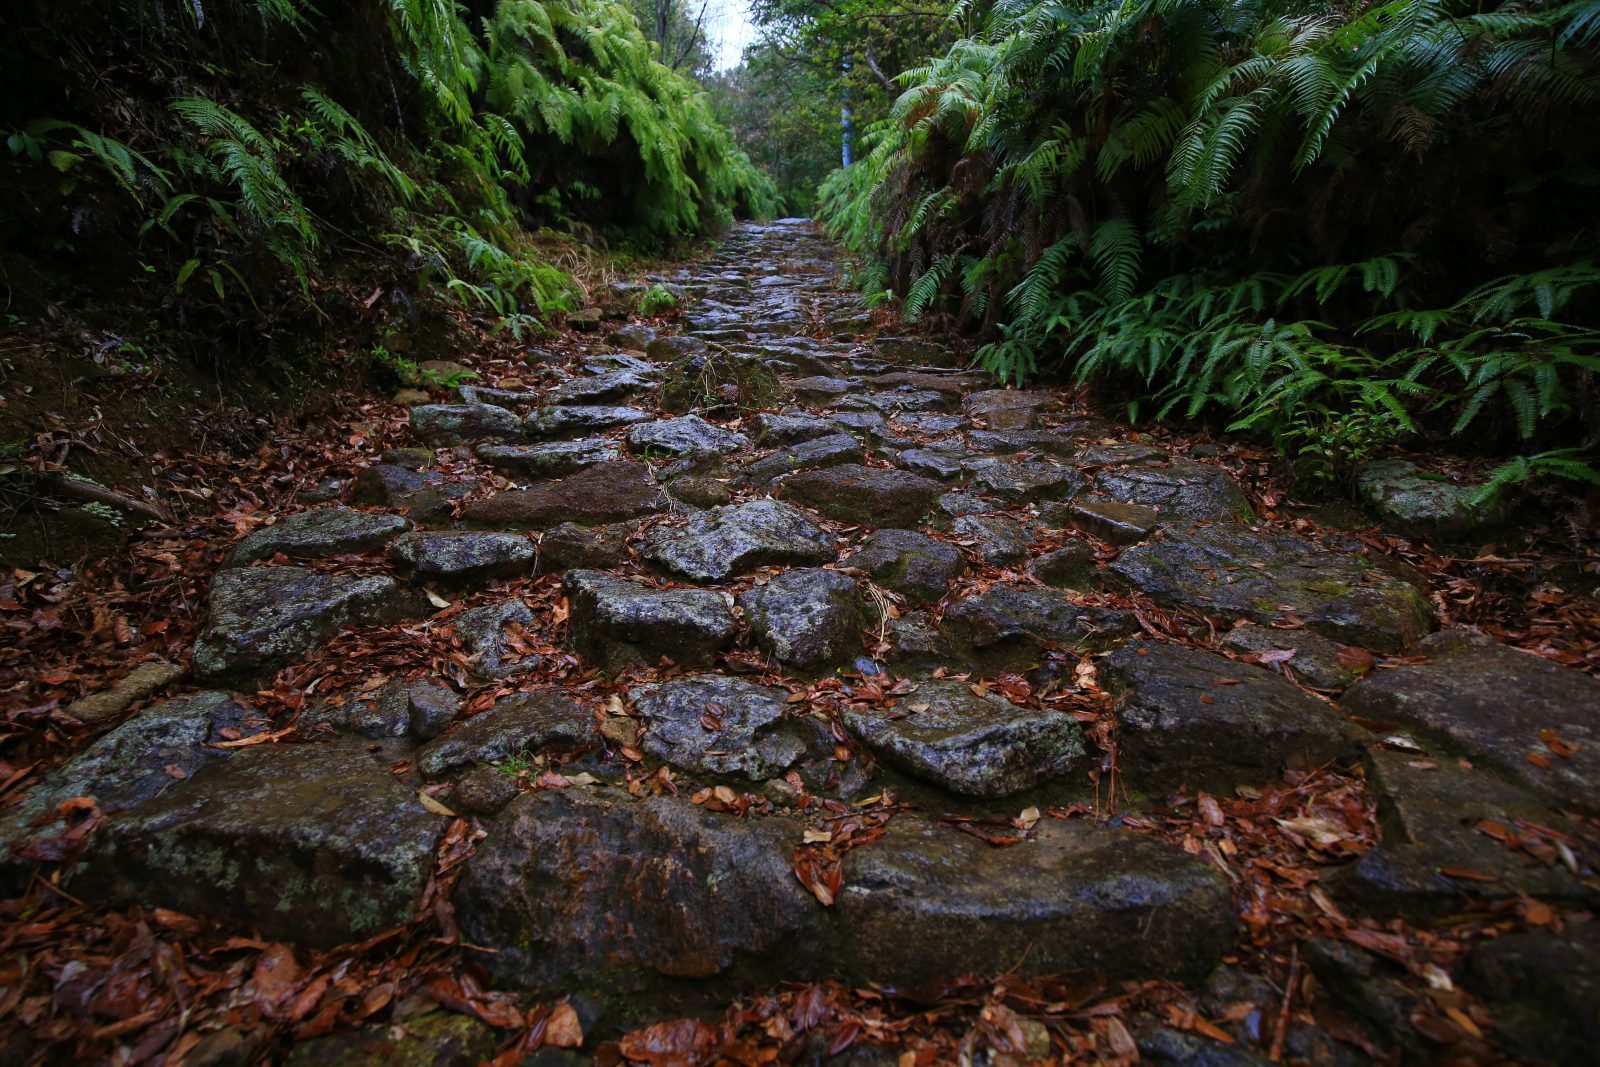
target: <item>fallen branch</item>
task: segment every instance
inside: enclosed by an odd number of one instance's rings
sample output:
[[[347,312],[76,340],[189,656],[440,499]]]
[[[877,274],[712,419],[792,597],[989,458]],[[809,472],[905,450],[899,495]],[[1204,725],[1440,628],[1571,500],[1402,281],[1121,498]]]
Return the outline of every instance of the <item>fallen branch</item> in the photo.
[[[106,504],[127,511],[139,514],[161,522],[172,522],[172,515],[158,506],[97,484],[59,473],[48,473],[41,477],[40,484],[49,491],[62,495]]]

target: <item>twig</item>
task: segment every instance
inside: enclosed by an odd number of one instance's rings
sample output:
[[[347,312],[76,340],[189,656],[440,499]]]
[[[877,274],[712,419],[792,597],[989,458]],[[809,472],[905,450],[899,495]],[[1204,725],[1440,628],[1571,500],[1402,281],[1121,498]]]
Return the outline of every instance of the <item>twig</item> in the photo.
[[[1275,1063],[1282,1062],[1283,1053],[1294,990],[1298,980],[1299,959],[1297,945],[1291,947],[1290,965],[1283,998],[1275,1025],[1269,1056],[1270,1060]]]

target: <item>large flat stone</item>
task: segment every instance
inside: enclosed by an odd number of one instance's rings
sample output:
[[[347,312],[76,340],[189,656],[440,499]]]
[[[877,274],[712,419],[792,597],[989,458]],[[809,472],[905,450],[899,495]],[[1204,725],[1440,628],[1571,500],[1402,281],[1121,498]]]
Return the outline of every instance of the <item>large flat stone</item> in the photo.
[[[511,444],[481,445],[475,450],[478,457],[496,468],[541,479],[553,478],[572,473],[599,463],[622,458],[622,453],[613,442],[606,438],[586,438],[578,440],[548,442],[536,444]]]
[[[571,437],[619,426],[647,422],[655,417],[650,413],[634,407],[589,405],[555,405],[537,409],[529,413],[522,422],[522,437],[534,441]]]
[[[494,821],[456,886],[455,901],[465,943],[496,950],[474,955],[498,981],[521,989],[566,990],[576,983],[632,993],[683,979],[785,980],[815,972],[821,910],[795,880],[790,863],[801,829],[783,819],[740,819],[710,812],[676,796],[635,802],[619,791],[569,789],[520,796]]]
[[[399,515],[358,511],[339,507],[313,509],[281,518],[272,525],[253,531],[240,541],[232,556],[231,564],[236,567],[280,554],[293,559],[310,559],[350,553],[361,553],[384,547],[390,541],[410,528],[411,523]]]
[[[743,434],[723,429],[696,415],[684,415],[679,417],[635,425],[628,431],[627,440],[630,450],[640,454],[658,453],[672,455],[722,455],[748,449],[750,445],[749,439]]]
[[[926,513],[944,490],[939,482],[904,471],[863,466],[859,464],[843,464],[824,469],[800,472],[786,479],[782,487],[783,496],[809,506],[834,519],[877,526],[905,526],[913,524]]]
[[[854,579],[836,571],[818,568],[789,570],[741,594],[737,600],[750,625],[755,643],[786,668],[805,673],[819,673],[851,662],[863,652],[862,630],[868,620],[865,604]]]
[[[758,782],[780,777],[790,770],[804,768],[804,777],[818,781],[817,764],[833,757],[833,745],[826,726],[814,718],[789,716],[788,690],[756,684],[743,679],[714,675],[700,675],[635,688],[628,693],[647,729],[640,746],[645,752],[691,774],[738,778]]]
[[[643,556],[676,574],[698,581],[719,581],[761,566],[831,562],[836,556],[832,538],[804,513],[781,501],[765,498],[747,503],[717,508],[706,514],[693,517],[683,527],[659,527],[651,531]]]
[[[517,529],[544,529],[568,522],[590,526],[620,522],[664,509],[667,502],[646,464],[628,460],[598,462],[563,478],[537,484],[527,489],[502,492],[469,504],[462,515],[471,525]]]
[[[1237,784],[1275,779],[1285,768],[1311,769],[1337,759],[1354,757],[1365,732],[1341,716],[1335,708],[1261,668],[1207,652],[1158,641],[1135,639],[1118,646],[1103,660],[1102,679],[1117,695],[1118,741],[1120,768],[1136,786],[1168,792],[1183,784],[1224,793]]]
[[[1011,795],[1066,773],[1083,758],[1085,750],[1080,729],[1073,717],[1058,710],[1038,710],[1016,705],[995,693],[976,695],[965,682],[926,680],[918,683],[892,710],[850,710],[845,713],[845,726],[879,757],[907,773],[956,794],[990,798]]]
[[[434,846],[446,820],[423,809],[412,790],[389,772],[393,759],[359,741],[322,744],[256,746],[203,769],[183,786],[107,820],[97,831],[83,863],[69,884],[75,896],[154,906],[238,921],[274,938],[324,947],[360,940],[386,928],[408,923],[433,866]]]
[[[505,696],[485,711],[469,719],[425,745],[417,755],[417,765],[428,777],[438,777],[473,765],[491,763],[523,751],[535,752],[548,746],[574,747],[593,740],[593,718],[591,712],[563,689],[543,688]]]
[[[1234,944],[1235,918],[1228,882],[1206,862],[1152,837],[1045,818],[1038,825],[1038,838],[1001,850],[919,814],[896,815],[883,839],[847,853],[837,908],[840,963],[848,978],[902,989],[922,987],[956,975],[1081,973],[1112,981],[1159,976],[1192,981],[1202,979]]]
[[[210,612],[196,643],[193,658],[196,678],[243,681],[261,678],[323,645],[345,627],[383,625],[426,614],[427,604],[419,593],[402,590],[394,579],[384,576],[362,577],[319,573],[295,567],[259,567],[220,570],[211,583]]]
[[[733,599],[729,594],[699,589],[659,589],[598,572],[578,570],[569,572],[564,583],[569,602],[569,641],[574,649],[600,667],[609,669],[640,662],[653,665],[664,656],[683,666],[708,663],[731,645],[737,626],[732,613]]]
[[[952,582],[967,570],[966,560],[956,548],[916,531],[895,529],[879,529],[863,541],[858,551],[847,560],[847,565],[863,570],[877,583],[902,594],[915,601],[930,602],[943,598]]]
[[[1241,618],[1264,624],[1297,620],[1315,632],[1344,643],[1384,651],[1401,651],[1432,627],[1432,610],[1420,590],[1361,556],[1332,551],[1298,535],[1273,529],[1221,523],[1217,526],[1172,526],[1157,540],[1124,550],[1106,569],[1126,586],[1146,593],[1163,605],[1201,612],[1229,625]]]
[[[460,585],[516,576],[529,572],[537,552],[537,545],[526,535],[501,532],[445,531],[419,531],[401,535],[389,546],[389,558],[409,575],[418,580]]]
[[[1340,700],[1347,711],[1386,723],[1395,723],[1496,770],[1550,800],[1591,812],[1600,809],[1600,680],[1467,631],[1453,630],[1430,635],[1412,650],[1429,662],[1379,671],[1348,688]],[[1543,730],[1557,741],[1555,748],[1545,742]]]
[[[466,403],[462,404],[424,404],[410,409],[410,424],[413,431],[429,444],[451,444],[467,441],[491,439],[514,439],[520,434],[523,419],[514,412],[491,404]]]
[[[1162,466],[1145,465],[1115,466],[1100,470],[1095,477],[1095,490],[1117,502],[1153,508],[1162,516],[1187,520],[1252,520],[1254,514],[1245,495],[1230,474],[1219,467],[1191,460],[1175,459]]]

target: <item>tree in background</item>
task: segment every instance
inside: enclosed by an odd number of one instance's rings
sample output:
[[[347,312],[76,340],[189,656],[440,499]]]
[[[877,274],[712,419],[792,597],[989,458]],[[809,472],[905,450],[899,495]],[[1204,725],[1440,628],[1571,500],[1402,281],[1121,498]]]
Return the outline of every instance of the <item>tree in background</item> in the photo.
[[[645,35],[660,47],[659,60],[670,69],[702,81],[712,74],[714,58],[709,47],[707,32],[707,18],[710,7],[709,0],[628,0],[628,6],[638,20]]]

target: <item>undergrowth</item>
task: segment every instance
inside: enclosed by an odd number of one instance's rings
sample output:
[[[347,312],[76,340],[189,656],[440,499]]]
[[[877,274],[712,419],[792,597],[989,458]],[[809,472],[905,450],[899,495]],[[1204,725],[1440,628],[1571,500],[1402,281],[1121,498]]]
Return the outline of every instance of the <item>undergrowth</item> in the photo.
[[[1338,479],[1363,458],[1397,444],[1452,440],[1489,453],[1529,452],[1495,474],[1497,485],[1533,471],[1600,482],[1584,453],[1600,439],[1600,273],[1590,255],[1599,234],[1591,205],[1600,167],[1591,119],[1600,96],[1600,4],[1415,2],[1360,5],[1181,0],[1064,3],[1011,0],[988,7],[981,30],[900,79],[905,89],[865,159],[832,175],[822,188],[822,216],[857,256],[856,279],[870,303],[893,299],[910,318],[937,313],[986,338],[978,361],[1010,383],[1059,370],[1123,399],[1129,415],[1212,420],[1271,438],[1313,478]],[[961,2],[954,18],[983,11]]]

